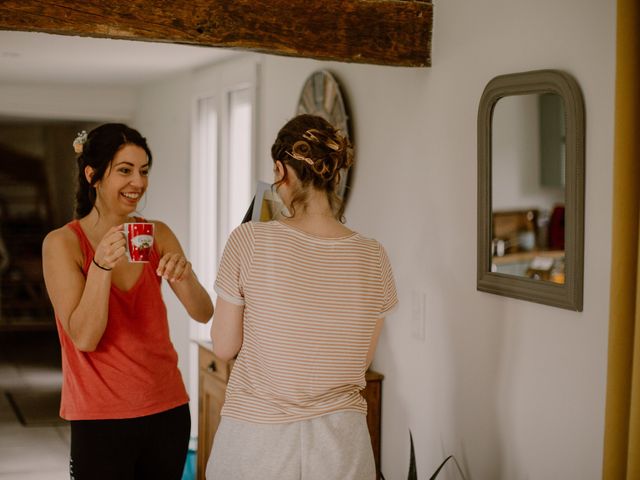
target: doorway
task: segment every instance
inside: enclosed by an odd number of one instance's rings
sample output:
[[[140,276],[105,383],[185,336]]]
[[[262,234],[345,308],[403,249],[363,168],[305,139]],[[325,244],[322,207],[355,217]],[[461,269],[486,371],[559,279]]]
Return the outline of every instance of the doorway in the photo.
[[[92,128],[95,123],[69,121],[31,120],[0,118],[0,332],[13,331],[55,330],[55,319],[44,285],[42,273],[41,249],[42,241],[48,232],[65,224],[73,218],[74,199],[75,155],[72,148],[72,142],[77,132]]]
[[[0,373],[0,417],[2,430],[12,429],[14,439],[34,440],[30,437],[41,435],[49,441],[51,447],[63,455],[62,459],[57,458],[50,466],[64,470],[68,448],[68,426],[58,416],[62,380],[60,348],[53,311],[44,286],[41,251],[42,241],[48,232],[65,224],[73,218],[76,168],[76,158],[71,144],[78,131],[92,129],[97,123],[92,122],[43,120],[0,117]],[[21,452],[19,458],[5,459],[24,463],[25,469],[32,460],[25,457],[29,452]]]

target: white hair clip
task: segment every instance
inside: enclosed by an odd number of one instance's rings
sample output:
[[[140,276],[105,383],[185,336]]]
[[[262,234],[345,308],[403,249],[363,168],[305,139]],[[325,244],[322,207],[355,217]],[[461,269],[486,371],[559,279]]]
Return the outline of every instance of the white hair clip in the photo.
[[[79,132],[76,138],[74,139],[73,144],[74,151],[79,154],[80,153],[82,153],[84,144],[86,143],[88,135],[86,131],[82,130],[84,131]]]

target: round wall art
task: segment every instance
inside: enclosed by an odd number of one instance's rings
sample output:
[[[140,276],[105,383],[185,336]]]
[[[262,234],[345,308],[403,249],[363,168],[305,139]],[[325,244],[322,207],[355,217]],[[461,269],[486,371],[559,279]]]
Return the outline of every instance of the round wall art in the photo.
[[[345,136],[351,140],[350,123],[350,119],[347,113],[340,87],[334,76],[326,70],[320,70],[311,74],[307,79],[303,87],[298,102],[296,114],[311,114],[320,116],[327,120]],[[349,171],[342,171],[340,178],[340,184],[338,185],[337,194],[346,201],[345,194],[347,190]]]

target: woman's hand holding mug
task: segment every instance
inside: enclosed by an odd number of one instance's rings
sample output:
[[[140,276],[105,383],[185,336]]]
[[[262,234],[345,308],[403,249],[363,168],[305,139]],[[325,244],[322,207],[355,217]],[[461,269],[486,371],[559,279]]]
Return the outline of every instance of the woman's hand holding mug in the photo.
[[[93,260],[98,266],[104,270],[111,270],[125,254],[126,248],[125,246],[126,242],[122,232],[122,225],[117,225],[108,230],[96,247]]]

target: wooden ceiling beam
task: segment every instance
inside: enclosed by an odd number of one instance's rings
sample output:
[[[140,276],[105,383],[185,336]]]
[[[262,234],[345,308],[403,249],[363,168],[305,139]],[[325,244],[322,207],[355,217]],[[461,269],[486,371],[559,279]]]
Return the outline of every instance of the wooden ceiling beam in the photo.
[[[431,1],[407,0],[134,0],[0,0],[0,30],[43,32],[54,34],[165,42],[249,50],[271,54],[347,62],[401,66],[422,67],[431,66],[431,40],[433,9]]]

